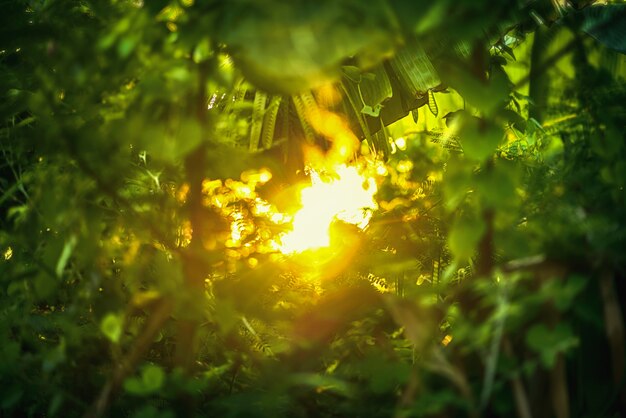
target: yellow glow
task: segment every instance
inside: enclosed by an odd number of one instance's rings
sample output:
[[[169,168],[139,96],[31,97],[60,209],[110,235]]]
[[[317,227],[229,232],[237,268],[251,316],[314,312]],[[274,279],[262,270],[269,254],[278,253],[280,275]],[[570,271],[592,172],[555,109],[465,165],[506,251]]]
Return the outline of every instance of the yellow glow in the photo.
[[[4,259],[7,260],[11,259],[13,254],[13,250],[10,246],[5,250],[4,255]]]
[[[311,185],[302,189],[300,196],[301,208],[293,217],[292,230],[279,237],[279,248],[282,253],[289,254],[330,246],[330,226],[334,220],[340,220],[363,229],[368,225],[372,215],[372,211],[378,207],[374,199],[377,188],[374,178],[365,178],[356,167],[342,164],[335,167],[335,174],[331,179],[322,178],[316,170],[310,170]]]

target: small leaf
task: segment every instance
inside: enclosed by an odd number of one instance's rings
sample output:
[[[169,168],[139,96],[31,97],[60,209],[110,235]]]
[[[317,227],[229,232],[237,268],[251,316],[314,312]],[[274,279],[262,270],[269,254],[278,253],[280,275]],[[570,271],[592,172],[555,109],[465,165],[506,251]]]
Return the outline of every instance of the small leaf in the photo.
[[[124,385],[124,389],[129,393],[142,396],[143,395],[148,395],[157,392],[162,387],[165,380],[165,374],[162,368],[156,365],[149,364],[143,367],[141,373],[141,377],[131,377],[125,380]]]
[[[165,374],[162,368],[158,366],[154,365],[148,365],[143,369],[142,374],[142,379],[144,387],[147,392],[154,392],[161,388],[165,379]]]
[[[291,379],[290,379],[293,385],[301,385],[313,388],[318,392],[325,391],[333,392],[346,397],[351,397],[354,393],[354,389],[346,382],[334,377],[320,374],[310,373],[299,373],[292,375]]]
[[[105,336],[111,341],[115,343],[118,343],[122,333],[123,325],[123,321],[121,317],[117,314],[113,313],[108,313],[101,322],[100,329]]]
[[[72,253],[77,241],[76,236],[72,235],[65,243],[61,254],[58,260],[55,270],[57,277],[61,277],[68,261]]]
[[[434,93],[432,89],[428,89],[428,105],[429,109],[434,116],[436,117],[438,114],[438,107],[435,98]]]
[[[380,113],[381,107],[380,105],[373,107],[366,105],[364,105],[361,110],[361,113],[374,117],[378,117]]]

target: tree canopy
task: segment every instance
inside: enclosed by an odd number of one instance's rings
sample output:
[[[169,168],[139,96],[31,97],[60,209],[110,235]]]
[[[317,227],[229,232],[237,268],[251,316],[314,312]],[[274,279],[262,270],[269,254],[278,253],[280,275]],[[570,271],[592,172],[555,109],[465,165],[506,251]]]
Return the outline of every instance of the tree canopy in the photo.
[[[333,416],[340,417],[617,417],[626,414],[624,304],[626,289],[626,3],[620,1],[354,0],[150,0],[8,0],[0,5],[0,416],[51,417]]]

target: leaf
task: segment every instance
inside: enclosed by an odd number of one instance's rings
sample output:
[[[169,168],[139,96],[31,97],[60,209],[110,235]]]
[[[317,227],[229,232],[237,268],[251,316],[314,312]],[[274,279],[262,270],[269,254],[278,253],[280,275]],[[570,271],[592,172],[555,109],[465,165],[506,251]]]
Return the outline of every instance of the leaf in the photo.
[[[463,150],[465,156],[473,160],[482,161],[492,155],[503,138],[503,132],[501,128],[490,121],[472,116],[463,111],[452,123],[454,125],[452,129],[459,133]]]
[[[435,98],[434,93],[432,89],[428,89],[428,105],[429,109],[434,116],[436,117],[438,114],[438,107]]]
[[[250,151],[256,151],[258,148],[260,138],[263,125],[263,121],[267,99],[267,94],[259,90],[256,90],[255,94],[252,112],[252,117],[250,131],[249,147]]]
[[[387,129],[382,125],[381,129],[372,136],[372,144],[377,153],[382,153],[383,159],[387,159],[391,152],[391,146],[389,140]]]
[[[419,111],[418,109],[414,109],[410,111],[414,122],[415,123],[417,124],[419,119]]]
[[[373,69],[371,73],[364,73],[357,87],[360,95],[360,99],[363,105],[361,112],[373,117],[378,117],[382,108],[384,102],[392,96],[392,87],[383,65],[380,65]]]
[[[55,270],[57,277],[61,277],[68,261],[76,245],[77,241],[76,236],[72,235],[65,243],[61,254],[58,260]]]
[[[500,209],[514,208],[517,201],[516,189],[517,185],[517,172],[515,166],[506,164],[498,160],[491,170],[483,170],[477,175],[476,182],[476,190],[486,207]]]
[[[262,147],[266,149],[270,148],[272,145],[275,129],[277,117],[282,100],[282,96],[272,96],[270,103],[266,112],[263,124],[263,129],[261,139]]]
[[[555,363],[557,355],[577,345],[579,341],[568,324],[558,323],[554,329],[549,329],[543,324],[536,324],[530,328],[526,335],[526,345],[539,354],[542,364],[547,368],[552,368]]]
[[[120,315],[112,312],[109,312],[102,320],[100,326],[101,331],[110,341],[114,343],[118,343],[122,333],[123,327],[123,320]]]
[[[414,97],[440,85],[441,81],[432,63],[425,50],[416,44],[413,43],[399,50],[390,62],[391,67],[401,85],[406,91],[410,97]]]
[[[151,394],[157,392],[162,387],[165,380],[165,373],[162,368],[156,365],[150,364],[143,367],[141,373],[141,377],[131,377],[125,380],[124,385],[124,389],[129,393],[142,396]]]
[[[292,375],[289,379],[292,385],[301,385],[310,387],[316,390],[316,392],[328,391],[333,392],[348,398],[352,397],[354,394],[354,388],[348,383],[340,379],[331,376],[313,373],[297,373]]]
[[[385,19],[365,19],[357,25],[349,23],[359,16],[376,16],[381,11],[374,5],[348,7],[343,3],[330,3],[325,7],[302,7],[298,3],[281,2],[272,4],[272,13],[262,11],[245,1],[233,1],[229,6],[222,33],[223,40],[239,68],[252,83],[270,93],[297,94],[337,80],[341,74],[341,65],[348,57],[355,57],[366,66],[373,66],[383,60],[392,48],[391,34],[386,25]]]
[[[584,18],[581,28],[581,30],[585,32],[606,46],[622,53],[626,54],[626,4],[610,4],[608,5],[599,5],[584,8],[581,12]]]
[[[492,68],[490,79],[485,80],[477,77],[470,69],[465,67],[461,63],[443,62],[438,68],[442,75],[443,83],[455,89],[468,103],[488,116],[492,114],[505,106],[508,100],[511,88],[511,84],[506,74],[499,66]]]
[[[570,275],[567,279],[554,295],[554,302],[557,309],[561,311],[568,310],[575,299],[587,285],[588,281],[586,277],[578,275]]]
[[[52,371],[61,363],[65,362],[66,358],[66,344],[65,340],[62,336],[58,345],[52,349],[46,352],[44,359],[42,363],[42,367],[43,371],[47,373]]]
[[[466,260],[470,258],[474,255],[477,246],[485,230],[485,226],[483,221],[479,219],[474,220],[464,219],[457,219],[453,225],[448,237],[448,242],[450,249],[456,258],[462,260]]]
[[[63,403],[63,395],[60,391],[59,393],[55,394],[50,403],[48,409],[48,414],[51,418],[52,417],[56,416],[60,409]]]
[[[310,144],[315,144],[315,133],[309,122],[309,120],[311,113],[314,102],[314,98],[310,97],[313,101],[313,104],[310,102],[305,94],[298,94],[291,96],[299,119],[305,136],[306,141]]]

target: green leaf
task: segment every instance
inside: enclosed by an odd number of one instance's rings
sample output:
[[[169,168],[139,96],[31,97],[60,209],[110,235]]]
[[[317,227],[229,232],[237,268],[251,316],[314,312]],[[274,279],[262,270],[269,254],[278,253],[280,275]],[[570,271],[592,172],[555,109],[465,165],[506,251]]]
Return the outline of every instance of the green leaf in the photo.
[[[165,380],[165,373],[162,368],[156,365],[150,364],[142,368],[140,377],[131,377],[125,380],[124,385],[124,389],[128,392],[135,395],[144,396],[157,392],[162,387]]]
[[[517,174],[514,166],[508,166],[498,161],[491,170],[484,170],[479,173],[476,179],[476,190],[480,197],[485,207],[503,209],[514,207],[517,202],[517,196],[515,191],[517,186]]]
[[[472,257],[476,250],[477,245],[481,238],[485,230],[485,226],[483,221],[479,219],[472,220],[463,218],[461,219],[457,219],[453,225],[448,237],[448,244],[456,259],[466,260]]]
[[[165,374],[162,368],[158,366],[154,365],[148,365],[143,369],[142,374],[142,379],[145,389],[150,392],[154,392],[161,388],[165,379]]]
[[[586,277],[578,275],[573,275],[568,277],[566,281],[558,289],[553,296],[555,305],[560,311],[564,311],[568,309],[576,298],[586,286],[589,280]]]
[[[256,151],[258,148],[262,130],[265,111],[267,100],[267,94],[259,90],[258,89],[255,93],[250,131],[249,146],[250,151]]]
[[[265,115],[263,123],[263,127],[261,139],[263,149],[268,149],[272,146],[276,123],[279,110],[282,100],[282,96],[272,96]]]
[[[118,314],[111,312],[106,315],[102,320],[100,326],[101,331],[110,341],[114,343],[118,343],[122,333],[123,327],[123,318]]]
[[[55,270],[57,277],[61,277],[68,261],[76,245],[77,241],[76,236],[72,235],[65,243],[61,254],[58,260]]]
[[[55,394],[50,403],[48,409],[48,414],[51,418],[52,417],[56,416],[60,409],[63,403],[64,397],[63,399],[63,395],[60,391],[59,393]]]
[[[299,373],[291,376],[290,380],[293,385],[301,385],[313,388],[314,389],[319,392],[324,391],[330,391],[346,397],[351,397],[354,393],[354,389],[347,382],[331,376],[313,373]]]
[[[392,87],[383,65],[379,65],[369,73],[364,73],[358,86],[358,90],[360,94],[360,99],[363,105],[361,112],[373,117],[378,117],[382,108],[383,103],[392,96]]]
[[[52,372],[55,368],[66,360],[66,345],[65,340],[62,336],[58,345],[52,349],[46,352],[42,365],[43,372]]]
[[[620,52],[626,54],[626,4],[611,4],[609,5],[599,5],[585,8],[581,12],[584,18],[581,28],[582,30],[603,44],[610,48]]]
[[[400,84],[410,97],[414,97],[419,94],[425,94],[427,91],[440,85],[441,81],[432,63],[425,50],[415,43],[411,43],[398,51],[394,57],[390,62],[391,67]]]
[[[484,119],[475,117],[464,112],[458,115],[453,124],[459,124],[453,128],[458,130],[464,155],[472,160],[483,161],[487,158],[492,155],[503,138],[503,132],[501,128],[493,123]]]
[[[571,328],[568,324],[559,323],[554,329],[549,329],[543,324],[538,324],[531,327],[526,335],[526,342],[529,348],[539,353],[542,364],[547,368],[553,368],[557,355],[573,347],[577,346],[578,340]]]
[[[228,9],[230,16],[223,30],[223,39],[239,68],[252,83],[270,93],[295,94],[315,88],[338,79],[341,73],[341,65],[348,57],[356,57],[362,67],[371,67],[381,62],[392,49],[392,39],[384,18],[366,19],[358,25],[350,24],[355,18],[354,13],[375,16],[382,11],[373,4],[368,4],[366,9],[355,5],[348,7],[342,2],[328,4],[324,7],[303,7],[299,4],[284,2],[271,4],[272,13],[262,12],[243,1],[235,1]]]
[[[438,114],[438,105],[437,105],[433,90],[429,88],[428,93],[428,105],[429,109],[433,115],[435,118]]]

